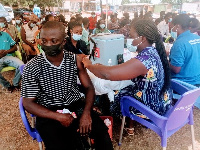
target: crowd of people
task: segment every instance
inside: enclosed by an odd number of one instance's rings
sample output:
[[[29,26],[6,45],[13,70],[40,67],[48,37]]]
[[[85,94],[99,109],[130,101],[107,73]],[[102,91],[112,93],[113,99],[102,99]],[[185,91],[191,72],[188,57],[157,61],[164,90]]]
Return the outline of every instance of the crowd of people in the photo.
[[[93,11],[90,17],[83,17],[79,14],[70,18],[68,23],[63,15],[55,16],[50,14],[45,16],[30,15],[28,23],[24,23],[22,15],[16,15],[14,25],[7,23],[5,17],[0,17],[0,70],[6,66],[11,66],[15,67],[15,75],[12,86],[0,73],[0,84],[9,91],[19,90],[21,77],[19,70],[21,65],[26,64],[23,72],[21,88],[21,95],[23,98],[23,105],[27,111],[37,116],[36,127],[42,138],[47,149],[84,149],[86,141],[84,137],[88,136],[94,139],[95,143],[95,149],[105,150],[109,150],[113,149],[112,143],[108,133],[108,129],[99,117],[97,112],[93,111],[93,106],[95,99],[95,94],[93,85],[87,73],[86,68],[96,76],[103,79],[112,81],[131,80],[132,84],[116,92],[113,103],[110,104],[110,112],[112,116],[120,117],[120,98],[126,95],[131,96],[143,103],[159,114],[164,115],[174,104],[170,87],[170,79],[173,78],[189,83],[196,86],[200,86],[200,38],[198,34],[200,26],[198,19],[192,18],[186,14],[182,14],[176,15],[171,13],[167,13],[154,21],[151,11],[139,16],[135,15],[131,21],[128,13],[124,13],[123,18],[119,19],[116,14],[112,14],[106,28],[106,19],[103,15],[99,20]],[[95,34],[123,34],[125,39],[131,39],[131,45],[127,46],[128,49],[134,48],[137,52],[137,56],[121,64],[113,66],[108,66],[92,63],[87,56],[90,54],[90,41]],[[127,131],[129,135],[134,135],[133,122],[129,119],[127,126]],[[62,110],[67,108],[71,112],[76,112],[77,118],[68,113],[58,113],[57,110]],[[166,52],[164,44],[166,42],[173,44],[169,53]],[[139,116],[145,117],[142,113],[133,108],[129,108],[132,113]],[[16,50],[20,51],[22,58],[17,58],[14,54]],[[77,83],[77,77],[81,81],[81,87]],[[84,98],[80,96],[80,92],[84,93]]]

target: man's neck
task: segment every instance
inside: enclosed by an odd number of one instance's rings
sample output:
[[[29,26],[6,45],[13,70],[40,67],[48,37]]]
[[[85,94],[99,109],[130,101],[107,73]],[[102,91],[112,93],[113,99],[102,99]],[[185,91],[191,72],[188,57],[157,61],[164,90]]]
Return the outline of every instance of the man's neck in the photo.
[[[60,66],[61,63],[64,57],[64,52],[62,51],[61,53],[56,56],[47,56],[46,54],[46,57],[50,63],[51,62],[54,66]]]

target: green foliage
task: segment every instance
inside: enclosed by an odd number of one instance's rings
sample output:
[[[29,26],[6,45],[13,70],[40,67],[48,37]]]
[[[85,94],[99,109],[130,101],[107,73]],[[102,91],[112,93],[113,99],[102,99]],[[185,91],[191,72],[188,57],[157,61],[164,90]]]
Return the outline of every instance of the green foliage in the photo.
[[[38,6],[48,6],[46,7],[61,6],[62,4],[62,0],[1,0],[1,3],[5,5],[5,4],[9,4],[10,6],[15,5],[22,6],[20,7],[30,6],[36,4],[38,4]]]
[[[130,0],[122,0],[121,5],[126,4],[127,4],[131,3]]]
[[[198,2],[200,0],[161,0],[162,3],[166,3],[175,4],[181,4],[187,2]]]

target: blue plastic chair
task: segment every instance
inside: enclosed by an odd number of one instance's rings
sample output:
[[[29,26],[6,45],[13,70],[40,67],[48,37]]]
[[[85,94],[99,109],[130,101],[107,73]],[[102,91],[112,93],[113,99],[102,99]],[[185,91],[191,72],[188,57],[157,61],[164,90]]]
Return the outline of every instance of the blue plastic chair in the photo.
[[[36,139],[39,144],[39,149],[42,150],[43,148],[42,144],[42,140],[37,130],[35,129],[37,128],[31,127],[31,126],[26,115],[25,108],[24,110],[23,104],[23,100],[21,96],[19,103],[20,114],[24,125],[26,129],[29,134],[33,139],[34,140]]]
[[[159,115],[159,114],[152,110],[148,107],[132,97],[128,96],[123,96],[120,102],[121,106],[121,111],[123,116],[119,140],[119,145],[121,145],[122,139],[123,130],[126,116],[136,121],[149,128],[158,134],[161,138],[161,145],[163,148],[163,150],[166,150],[167,144],[167,138],[169,137],[185,125],[187,124],[187,123],[191,125],[192,141],[192,145],[194,150],[194,140],[195,142],[194,134],[194,130],[193,123],[194,125],[193,116],[193,106],[195,102],[195,101],[200,95],[200,88],[189,91],[189,89],[181,84],[173,80],[171,80],[171,86],[174,91],[175,91],[182,96],[180,98],[173,107],[169,110],[168,110],[164,116]],[[129,110],[130,107],[133,107],[141,112],[151,120],[146,120],[133,114]]]
[[[185,82],[175,79],[172,79],[175,81],[183,85],[184,86],[185,86],[190,90],[197,89],[198,87]],[[195,106],[200,109],[200,97],[195,101],[194,106]],[[176,96],[178,96],[177,94]]]
[[[41,147],[43,147],[42,144],[42,140],[38,132],[35,127],[35,115],[31,114],[30,114],[32,118],[32,122],[31,124],[33,125],[30,125],[30,124],[27,118],[25,110],[23,106],[23,100],[21,96],[19,103],[20,114],[23,122],[26,129],[29,134],[33,139],[34,140],[36,139],[38,143],[39,141],[39,148],[40,150],[44,149]],[[20,67],[20,72],[22,75],[23,71],[25,64],[21,66]]]

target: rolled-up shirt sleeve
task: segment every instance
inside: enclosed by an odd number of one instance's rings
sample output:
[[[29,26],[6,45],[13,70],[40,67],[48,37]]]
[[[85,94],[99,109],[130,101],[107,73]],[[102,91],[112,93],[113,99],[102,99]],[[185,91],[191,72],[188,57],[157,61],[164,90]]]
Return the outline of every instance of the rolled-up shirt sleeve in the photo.
[[[25,98],[34,98],[38,97],[38,95],[40,91],[39,81],[37,77],[37,73],[33,70],[29,68],[31,67],[25,67],[23,73],[22,77],[22,81],[21,96]]]

